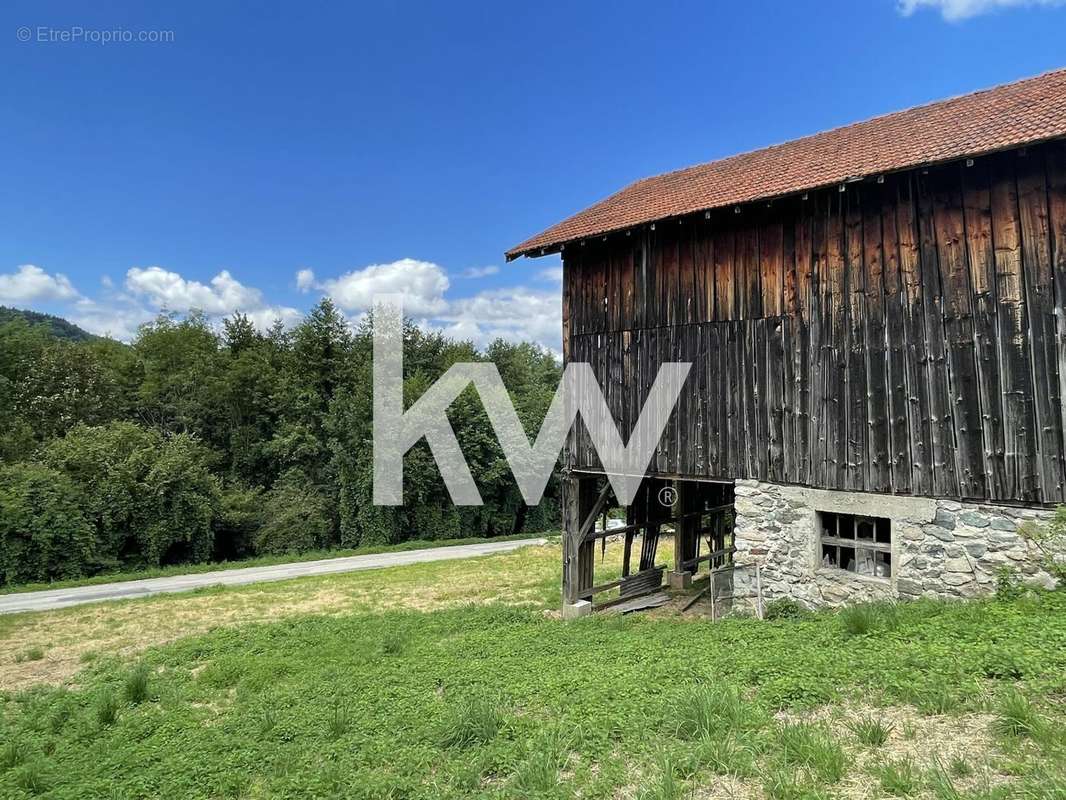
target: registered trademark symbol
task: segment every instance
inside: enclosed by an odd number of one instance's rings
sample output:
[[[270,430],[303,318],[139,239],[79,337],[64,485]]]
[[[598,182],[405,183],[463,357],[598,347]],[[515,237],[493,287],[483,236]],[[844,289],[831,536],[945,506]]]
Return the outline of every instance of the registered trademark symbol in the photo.
[[[659,502],[664,506],[671,507],[677,502],[677,491],[675,487],[667,485],[663,487],[659,490],[658,496]]]

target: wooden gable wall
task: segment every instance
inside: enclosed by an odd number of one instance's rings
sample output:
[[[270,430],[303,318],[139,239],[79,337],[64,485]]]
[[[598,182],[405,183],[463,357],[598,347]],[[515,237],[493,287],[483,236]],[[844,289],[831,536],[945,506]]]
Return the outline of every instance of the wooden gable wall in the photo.
[[[627,435],[662,361],[692,361],[693,369],[650,469],[654,474],[698,478],[752,478],[835,489],[1039,503],[1066,501],[1063,388],[1066,379],[1066,143],[1058,142],[923,171],[893,175],[764,205],[720,211],[568,247],[564,252],[564,347],[567,360],[591,362],[623,435]],[[571,442],[572,467],[599,469],[587,436],[580,430]]]

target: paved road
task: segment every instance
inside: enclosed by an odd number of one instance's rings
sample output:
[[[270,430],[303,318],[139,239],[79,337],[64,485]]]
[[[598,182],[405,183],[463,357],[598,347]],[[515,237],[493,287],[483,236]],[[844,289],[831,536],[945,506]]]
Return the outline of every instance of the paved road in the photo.
[[[52,610],[85,603],[150,596],[155,594],[181,592],[216,585],[237,586],[246,584],[436,561],[468,558],[506,552],[530,545],[545,544],[544,538],[482,543],[338,558],[259,567],[231,569],[178,576],[146,579],[64,589],[18,593],[0,596],[0,614]]]

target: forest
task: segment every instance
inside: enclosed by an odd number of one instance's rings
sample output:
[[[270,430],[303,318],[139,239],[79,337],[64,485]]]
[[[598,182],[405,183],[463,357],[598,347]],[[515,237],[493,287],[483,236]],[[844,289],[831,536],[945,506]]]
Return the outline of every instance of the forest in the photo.
[[[9,585],[171,565],[396,543],[412,539],[481,538],[558,527],[558,487],[553,478],[539,507],[525,506],[476,392],[468,388],[448,412],[484,501],[483,507],[453,506],[428,448],[422,440],[405,457],[404,506],[380,507],[372,504],[372,319],[353,328],[327,297],[290,331],[278,323],[264,334],[238,312],[217,326],[201,313],[164,314],[142,327],[131,344],[57,331],[56,320],[9,313],[0,317],[0,584]],[[489,361],[497,365],[527,432],[536,433],[558,384],[561,368],[552,353],[534,344],[495,341],[484,350],[405,323],[405,402],[414,402],[453,362]]]

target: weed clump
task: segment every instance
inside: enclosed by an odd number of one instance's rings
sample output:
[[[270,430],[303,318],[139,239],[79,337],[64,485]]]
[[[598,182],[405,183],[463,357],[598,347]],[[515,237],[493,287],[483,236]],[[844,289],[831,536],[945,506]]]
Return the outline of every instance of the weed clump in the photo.
[[[332,710],[327,725],[327,732],[330,739],[335,740],[341,738],[350,730],[351,724],[351,713],[348,707],[342,704],[335,704]]]
[[[98,726],[102,728],[108,727],[114,724],[118,719],[120,703],[114,693],[109,690],[103,693],[98,699],[95,706],[95,716]]]
[[[18,766],[26,761],[28,754],[28,749],[23,741],[11,737],[0,749],[0,772],[5,772]]]
[[[838,613],[846,633],[850,636],[857,636],[864,635],[878,631],[889,631],[894,630],[898,627],[899,623],[897,610],[894,605],[887,603],[864,603],[846,607]]]
[[[840,781],[846,771],[847,759],[845,752],[824,727],[805,723],[797,723],[784,726],[779,732],[778,741],[782,760],[788,765],[805,769],[814,777],[825,783],[834,784]]]
[[[439,738],[444,747],[469,747],[487,743],[496,737],[503,724],[504,717],[498,702],[484,697],[462,698],[451,706],[440,724]]]
[[[763,618],[768,621],[779,620],[790,620],[803,619],[811,616],[811,612],[798,602],[790,598],[778,598],[767,603],[764,610]]]
[[[922,774],[911,759],[904,759],[898,761],[881,763],[871,769],[871,774],[879,780],[882,790],[888,794],[901,797],[908,797],[918,792],[922,786]]]
[[[993,725],[995,732],[1001,735],[1018,738],[1027,737],[1031,738],[1040,733],[1043,727],[1043,719],[1026,696],[1012,690],[1001,699]]]
[[[693,740],[709,737],[715,737],[723,733],[737,733],[762,727],[767,720],[763,711],[743,697],[739,690],[731,686],[712,686],[702,685],[682,694],[674,703],[672,715],[676,722],[676,734],[679,738]]]
[[[149,670],[147,665],[142,663],[137,666],[127,677],[123,689],[123,695],[126,702],[132,705],[138,705],[149,698]]]
[[[849,723],[848,727],[860,743],[867,746],[878,747],[883,746],[888,739],[893,729],[892,725],[883,723],[879,720],[871,717],[866,717]]]
[[[15,656],[15,663],[22,663],[42,660],[44,657],[44,650],[39,647],[31,647]]]

